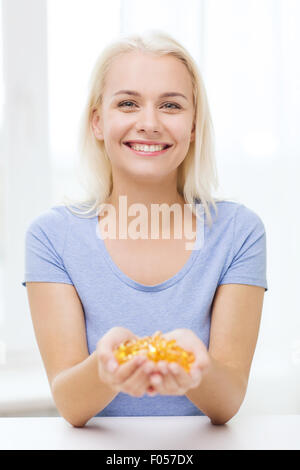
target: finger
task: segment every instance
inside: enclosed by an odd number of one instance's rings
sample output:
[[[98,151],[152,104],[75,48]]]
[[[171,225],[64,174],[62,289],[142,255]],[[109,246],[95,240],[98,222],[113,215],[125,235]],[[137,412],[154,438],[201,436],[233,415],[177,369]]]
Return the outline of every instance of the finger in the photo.
[[[178,364],[174,362],[171,362],[168,367],[174,380],[177,384],[179,389],[181,389],[184,393],[190,386],[193,381],[191,376],[190,375],[183,367]]]
[[[159,360],[161,361],[158,361],[157,366],[157,371],[161,373],[163,376],[167,374],[168,372],[168,368],[167,361],[163,360]]]
[[[189,388],[195,388],[199,386],[202,380],[203,375],[201,371],[194,371],[190,374],[191,376],[191,384]]]
[[[202,375],[208,368],[210,364],[210,358],[208,354],[206,353],[200,352],[196,357],[195,361],[192,364],[190,369],[190,373],[191,375],[195,375],[199,374]]]
[[[181,394],[181,390],[179,390],[178,385],[174,380],[174,378],[169,374],[166,376],[161,376],[161,374],[152,374],[150,381],[150,383],[160,395],[179,395]]]
[[[161,391],[163,386],[162,384],[164,381],[164,376],[168,373],[167,362],[162,360],[158,362],[157,361],[154,371],[155,372],[151,374],[151,376],[150,380],[151,386],[155,391],[159,392],[160,389]]]
[[[120,365],[114,374],[113,381],[114,385],[120,385],[127,381],[130,377],[147,359],[146,357],[141,355],[142,356],[137,356],[130,360]]]
[[[108,331],[100,340],[97,345],[96,352],[98,358],[101,364],[105,369],[106,371],[111,373],[115,371],[118,366],[118,362],[115,355],[115,351],[118,346],[123,342],[130,339],[137,338],[130,330],[123,328],[119,327],[115,327]]]
[[[104,351],[100,348],[96,351],[98,362],[98,371],[100,379],[105,383],[110,383],[111,381],[111,374],[117,369],[118,365],[118,364],[113,355],[109,352]]]
[[[183,395],[193,384],[193,380],[189,374],[178,364],[174,362],[167,364],[167,368],[168,372],[164,377],[163,382],[158,389],[159,392],[162,393],[162,387],[164,387],[164,394]],[[154,383],[157,381],[155,379]]]
[[[99,368],[103,370],[105,374],[106,373],[113,373],[117,369],[119,365],[114,355],[111,350],[107,349],[104,347],[100,347],[97,351],[97,355],[99,362]]]
[[[127,393],[136,397],[140,397],[144,395],[147,391],[149,387],[150,383],[150,378],[149,374],[153,371],[155,366],[152,361],[147,361],[137,369],[122,385],[122,389]]]
[[[180,383],[177,379],[177,375],[173,374],[169,364],[167,368],[167,373],[156,373],[152,374],[150,382],[152,386],[154,386],[158,393],[165,395],[166,394],[175,395],[179,395],[184,393],[184,389],[182,387]],[[160,363],[159,370],[164,370]]]

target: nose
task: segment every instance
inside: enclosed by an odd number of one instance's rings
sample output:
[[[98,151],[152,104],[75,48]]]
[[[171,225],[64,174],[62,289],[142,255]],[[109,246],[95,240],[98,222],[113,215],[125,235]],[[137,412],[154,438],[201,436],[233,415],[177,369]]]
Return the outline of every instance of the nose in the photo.
[[[142,109],[140,111],[137,115],[136,130],[139,132],[144,132],[148,134],[160,132],[161,130],[161,125],[157,112],[153,107],[154,106],[148,105],[150,106],[146,106]]]

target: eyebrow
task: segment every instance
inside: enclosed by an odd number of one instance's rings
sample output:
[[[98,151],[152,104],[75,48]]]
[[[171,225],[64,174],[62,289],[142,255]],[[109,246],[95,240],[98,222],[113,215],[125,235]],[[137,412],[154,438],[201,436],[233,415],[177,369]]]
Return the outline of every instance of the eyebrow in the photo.
[[[181,93],[177,92],[167,92],[160,95],[159,98],[170,97],[175,97],[179,96],[184,98],[188,101],[187,97]],[[140,93],[130,90],[121,90],[117,92],[112,96],[123,94],[124,94],[136,96],[141,97]]]

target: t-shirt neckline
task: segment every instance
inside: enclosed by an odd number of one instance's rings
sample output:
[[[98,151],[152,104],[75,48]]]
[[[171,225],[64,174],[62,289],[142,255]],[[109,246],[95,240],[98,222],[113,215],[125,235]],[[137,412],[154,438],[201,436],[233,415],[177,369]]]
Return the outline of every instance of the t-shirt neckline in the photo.
[[[202,204],[197,204],[196,206],[198,214],[202,213],[203,222],[197,218],[196,223],[196,238],[194,246],[188,259],[181,269],[172,277],[158,284],[152,285],[144,285],[134,280],[125,274],[116,264],[111,257],[102,238],[99,225],[98,214],[93,218],[92,218],[96,235],[96,240],[103,256],[108,265],[112,271],[122,282],[135,289],[148,292],[160,291],[168,288],[180,281],[189,271],[202,250],[204,231],[204,223],[205,215],[203,209]],[[202,211],[198,209],[202,209]]]

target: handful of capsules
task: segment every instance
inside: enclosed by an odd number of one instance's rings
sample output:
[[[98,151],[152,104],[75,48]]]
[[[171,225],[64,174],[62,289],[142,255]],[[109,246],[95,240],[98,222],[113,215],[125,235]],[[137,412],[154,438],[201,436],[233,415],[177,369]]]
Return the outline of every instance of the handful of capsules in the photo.
[[[167,340],[161,336],[161,332],[157,332],[152,336],[144,337],[137,340],[128,340],[120,344],[120,345],[115,351],[115,356],[119,364],[126,362],[137,355],[146,355],[147,358],[155,362],[161,361],[176,362],[188,372],[193,361],[194,362],[195,358],[193,353],[185,350],[176,344],[176,340]]]

